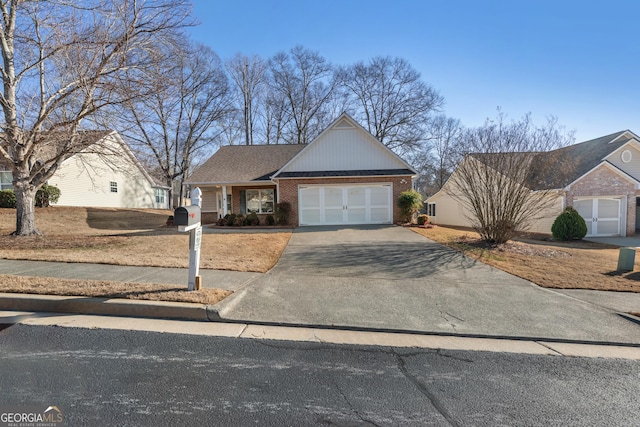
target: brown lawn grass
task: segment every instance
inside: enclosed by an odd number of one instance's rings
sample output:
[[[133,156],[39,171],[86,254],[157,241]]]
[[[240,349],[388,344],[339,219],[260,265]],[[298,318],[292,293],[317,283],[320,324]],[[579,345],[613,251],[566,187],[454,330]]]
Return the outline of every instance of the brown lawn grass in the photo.
[[[233,292],[220,289],[203,289],[196,291],[187,291],[184,286],[156,284],[126,283],[122,282],[77,280],[22,276],[0,275],[0,292],[7,293],[16,293],[69,296],[81,296],[107,298],[122,298],[138,300],[146,300],[214,304],[220,301]]]
[[[584,241],[562,242],[547,241],[542,236],[532,236],[495,247],[486,246],[480,242],[478,234],[472,231],[437,226],[429,229],[421,228],[412,228],[412,230],[430,239],[446,245],[480,261],[547,288],[572,289],[588,289],[614,291],[640,292],[640,255],[636,258],[635,271],[622,274],[616,272],[619,249],[615,246]]]
[[[140,266],[173,267],[188,267],[188,233],[178,233],[175,227],[168,227],[164,224],[171,212],[166,210],[52,207],[36,210],[36,224],[43,236],[17,237],[9,235],[15,230],[15,209],[0,209],[0,258]],[[8,292],[157,300],[214,304],[229,295],[230,291],[218,289],[206,289],[198,291],[187,291],[183,286],[173,285],[129,283],[105,281],[76,280],[0,275],[0,292]],[[203,234],[201,249],[201,268],[259,272],[265,272],[275,266],[291,235],[290,229],[271,233],[243,233]]]
[[[165,221],[170,211],[50,207],[37,210],[36,217],[37,226],[45,234],[41,236],[17,237],[8,235],[14,230],[15,210],[0,209],[0,258],[107,264],[137,266],[174,267],[188,268],[188,233],[178,233],[175,227],[165,227]],[[258,230],[254,233],[203,234],[201,250],[201,268],[259,272],[265,272],[275,266],[291,235],[290,230],[272,233],[260,233]]]

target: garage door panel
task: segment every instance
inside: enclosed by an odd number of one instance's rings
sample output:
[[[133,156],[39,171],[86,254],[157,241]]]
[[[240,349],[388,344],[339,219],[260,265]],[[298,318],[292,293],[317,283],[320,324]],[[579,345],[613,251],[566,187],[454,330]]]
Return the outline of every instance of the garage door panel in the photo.
[[[590,198],[574,200],[574,207],[583,218],[587,226],[587,236],[604,236],[621,235],[621,230],[622,218],[621,199],[615,198]]]
[[[360,224],[379,224],[392,222],[391,195],[391,185],[383,185],[322,186],[299,187],[299,208],[301,225]]]
[[[320,188],[316,187],[304,187],[299,189],[299,203],[300,209],[299,213],[300,219],[299,217],[300,224],[319,224],[321,221],[321,217]]]
[[[615,235],[619,234],[619,220],[606,220],[598,219],[597,230],[598,235]]]
[[[592,226],[593,222],[592,217],[593,219],[593,201],[590,199],[586,200],[574,200],[574,208],[584,219],[587,226],[587,235],[589,236],[593,234]]]
[[[371,223],[387,223],[391,222],[390,214],[388,208],[371,208],[370,212],[371,214]]]
[[[368,189],[364,187],[353,187],[347,189],[347,205],[350,207],[366,207],[366,192]]]
[[[611,199],[598,199],[598,218],[613,218],[617,219],[619,216],[619,201]]]

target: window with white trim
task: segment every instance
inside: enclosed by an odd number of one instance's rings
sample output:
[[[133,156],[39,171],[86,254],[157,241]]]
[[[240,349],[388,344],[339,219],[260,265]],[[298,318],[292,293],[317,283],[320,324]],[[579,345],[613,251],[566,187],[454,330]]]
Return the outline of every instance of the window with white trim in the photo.
[[[0,190],[13,190],[12,179],[12,172],[8,171],[0,171]]]
[[[428,203],[427,208],[427,215],[430,216],[436,216],[436,204],[434,203]]]
[[[156,203],[160,204],[164,204],[165,202],[165,190],[157,188],[155,190],[155,195]]]
[[[113,193],[117,193],[118,191],[118,187],[117,182],[111,181],[110,184],[110,192]]]
[[[246,209],[247,213],[274,213],[274,189],[253,189],[251,190],[246,190],[245,194],[246,200]]]

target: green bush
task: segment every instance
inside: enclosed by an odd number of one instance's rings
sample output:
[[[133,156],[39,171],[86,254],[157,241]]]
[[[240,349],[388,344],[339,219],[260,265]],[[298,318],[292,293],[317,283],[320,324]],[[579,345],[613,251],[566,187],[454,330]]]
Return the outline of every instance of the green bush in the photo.
[[[233,226],[235,222],[236,216],[236,215],[232,213],[230,214],[225,215],[226,223],[227,226]]]
[[[291,211],[291,207],[290,203],[286,202],[281,202],[276,204],[275,209],[275,220],[278,225],[287,225],[289,222],[289,216]]]
[[[60,196],[60,192],[59,188],[45,184],[36,192],[35,201],[35,207],[49,207],[51,203],[56,204]]]
[[[256,226],[260,225],[260,221],[258,215],[254,212],[250,212],[247,216],[245,220],[245,224],[249,226]]]
[[[418,214],[417,221],[418,225],[423,225],[429,222],[429,216],[425,214],[420,214],[419,216]]]
[[[273,215],[270,214],[266,216],[265,219],[267,225],[272,226],[275,224],[275,219]]]
[[[0,191],[0,208],[15,208],[16,206],[16,198],[15,194],[13,190],[4,190]]]
[[[413,215],[423,206],[422,195],[414,190],[409,190],[401,193],[397,201],[397,205],[401,210],[402,215],[405,222],[412,222]]]
[[[573,207],[566,207],[564,211],[555,219],[551,229],[554,239],[563,241],[570,240],[579,240],[586,236],[588,229],[585,221]]]
[[[245,219],[244,215],[240,214],[236,215],[232,225],[235,226],[239,227],[245,225]]]

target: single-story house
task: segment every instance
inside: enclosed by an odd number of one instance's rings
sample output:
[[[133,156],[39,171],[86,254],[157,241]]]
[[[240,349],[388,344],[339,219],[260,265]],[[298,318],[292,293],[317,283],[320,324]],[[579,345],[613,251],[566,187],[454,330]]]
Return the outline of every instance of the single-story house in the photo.
[[[605,136],[540,154],[544,160],[544,156],[554,156],[566,163],[565,173],[551,174],[545,178],[544,187],[539,184],[530,186],[531,191],[546,191],[554,199],[550,206],[530,227],[529,231],[550,234],[553,222],[566,206],[573,206],[585,220],[588,228],[588,236],[633,236],[640,227],[640,138],[628,129]],[[427,199],[427,212],[430,216],[430,221],[436,224],[458,226],[470,226],[469,211],[458,199],[452,196],[455,189],[450,178],[440,191]]]
[[[168,193],[170,189],[150,176],[118,133],[114,131],[82,131],[80,136],[83,140],[83,149],[65,159],[46,184],[59,187],[61,194],[56,206],[106,207],[115,208],[145,208],[168,209],[169,205]],[[12,189],[12,171],[0,162],[0,189]]]
[[[395,203],[401,192],[412,189],[412,178],[418,174],[413,168],[374,137],[347,114],[343,113],[318,136],[308,144],[282,145],[243,145],[222,147],[187,179],[185,183],[202,190],[202,214],[204,222],[212,222],[228,213],[245,214],[253,212],[258,214],[263,222],[265,216],[274,212],[275,203],[288,202],[291,208],[289,224],[299,226],[353,224],[391,224],[401,220],[401,214]]]

